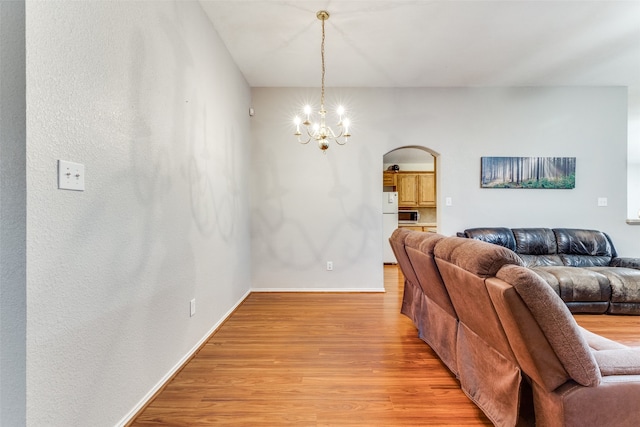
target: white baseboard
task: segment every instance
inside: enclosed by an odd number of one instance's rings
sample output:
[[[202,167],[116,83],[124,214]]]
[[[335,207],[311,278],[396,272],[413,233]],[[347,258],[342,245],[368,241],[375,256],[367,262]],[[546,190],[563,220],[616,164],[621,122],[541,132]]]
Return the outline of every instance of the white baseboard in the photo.
[[[134,406],[130,412],[120,421],[115,425],[118,427],[123,427],[133,419],[138,413],[154,396],[183,366],[210,337],[220,326],[247,297],[253,290],[248,290],[232,308],[228,310],[216,324],[200,339],[186,355],[181,358],[178,362],[143,398],[138,404]]]

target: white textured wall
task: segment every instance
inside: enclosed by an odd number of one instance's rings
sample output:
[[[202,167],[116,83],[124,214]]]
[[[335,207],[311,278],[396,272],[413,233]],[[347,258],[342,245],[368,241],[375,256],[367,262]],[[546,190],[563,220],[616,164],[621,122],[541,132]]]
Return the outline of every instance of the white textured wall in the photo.
[[[640,219],[640,87],[633,90],[629,90],[628,98],[628,161],[627,165],[628,169],[628,194],[627,217],[636,220]]]
[[[25,7],[23,1],[0,1],[0,426],[20,426],[25,424],[26,410],[26,188],[25,163],[26,125],[25,100]]]
[[[308,145],[299,145],[293,135],[294,129],[291,119],[299,112],[291,107],[303,105],[305,101],[319,95],[319,90],[291,89],[266,89],[254,88],[252,92],[255,115],[252,120],[252,235],[253,287],[257,289],[373,290],[383,290],[381,230],[382,148],[380,142],[360,134],[345,146],[331,146],[324,155],[313,142]],[[370,112],[361,110],[361,105],[368,100],[359,97],[367,91],[347,91],[349,102],[356,112],[354,131],[361,126],[362,118]],[[326,261],[333,261],[334,271],[326,271]],[[366,117],[367,122],[375,122],[377,117]]]
[[[346,100],[354,114],[353,137],[345,147],[332,146],[324,156],[316,146],[298,145],[287,123],[305,99],[318,98],[319,90],[252,88],[255,116],[252,123],[253,144],[252,221],[253,284],[257,288],[373,288],[382,286],[381,211],[380,203],[382,156],[396,147],[422,145],[438,153],[438,229],[448,236],[469,227],[481,226],[594,228],[610,233],[620,253],[629,256],[640,256],[640,227],[626,226],[626,165],[627,99],[626,88],[599,88],[335,89],[327,88],[328,105],[335,99]],[[481,156],[575,156],[577,160],[577,187],[572,190],[512,190],[479,188]],[[597,207],[597,197],[608,197],[609,207]],[[325,260],[334,261],[334,272],[325,271]],[[444,207],[444,197],[452,197],[453,206]]]
[[[125,419],[131,412],[229,312],[250,289],[250,264],[248,203],[249,121],[250,90],[197,2],[141,1],[86,2],[58,1],[54,2],[27,2],[27,177],[28,183],[27,264],[27,422],[33,426],[111,426]],[[56,159],[83,163],[86,168],[86,192],[56,190]],[[189,300],[197,298],[197,315],[189,317]]]

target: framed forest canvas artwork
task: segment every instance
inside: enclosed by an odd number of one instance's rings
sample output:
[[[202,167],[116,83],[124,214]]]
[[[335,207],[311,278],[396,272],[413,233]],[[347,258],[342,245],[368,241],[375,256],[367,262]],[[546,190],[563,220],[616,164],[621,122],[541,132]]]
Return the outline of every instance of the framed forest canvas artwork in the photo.
[[[576,157],[481,157],[481,188],[516,188],[539,189],[575,189],[575,175]]]

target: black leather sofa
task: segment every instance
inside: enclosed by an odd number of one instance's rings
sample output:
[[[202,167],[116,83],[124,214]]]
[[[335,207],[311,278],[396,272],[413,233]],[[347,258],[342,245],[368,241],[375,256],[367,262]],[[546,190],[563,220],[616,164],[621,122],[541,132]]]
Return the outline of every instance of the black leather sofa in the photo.
[[[640,315],[640,258],[619,258],[609,235],[600,231],[580,229],[518,228],[491,227],[467,229],[457,235],[499,245],[510,249],[520,256],[525,266],[531,269],[546,281],[561,298],[572,313],[599,313]]]

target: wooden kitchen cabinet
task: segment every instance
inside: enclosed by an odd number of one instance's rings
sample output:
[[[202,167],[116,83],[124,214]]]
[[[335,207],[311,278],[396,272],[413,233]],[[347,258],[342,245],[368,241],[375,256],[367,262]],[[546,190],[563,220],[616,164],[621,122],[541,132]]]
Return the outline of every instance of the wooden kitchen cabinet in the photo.
[[[397,173],[395,172],[390,172],[384,171],[383,174],[383,187],[394,187],[397,185],[396,180]]]
[[[418,175],[418,206],[423,207],[432,207],[436,206],[435,173],[426,173]]]
[[[437,232],[437,227],[433,226],[423,226],[407,225],[401,224],[403,225],[399,225],[399,228],[418,231],[427,232]]]
[[[402,173],[397,176],[398,205],[400,207],[418,207],[418,178],[417,174],[413,174]]]
[[[422,231],[420,232],[424,231],[424,227],[420,226],[414,226],[400,225],[399,228],[408,229],[406,230]]]
[[[435,176],[435,172],[401,172],[397,174],[398,207],[436,207]]]

